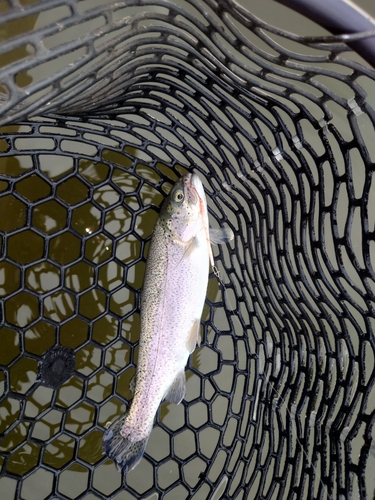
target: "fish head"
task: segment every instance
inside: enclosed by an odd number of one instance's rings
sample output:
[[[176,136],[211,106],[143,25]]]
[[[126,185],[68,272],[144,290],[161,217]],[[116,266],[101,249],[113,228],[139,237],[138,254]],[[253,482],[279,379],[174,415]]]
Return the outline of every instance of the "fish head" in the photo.
[[[174,185],[165,202],[162,209],[161,216],[173,237],[184,242],[190,241],[201,229],[205,227],[207,215],[207,205],[203,185],[198,175],[193,173],[188,173],[180,178]]]

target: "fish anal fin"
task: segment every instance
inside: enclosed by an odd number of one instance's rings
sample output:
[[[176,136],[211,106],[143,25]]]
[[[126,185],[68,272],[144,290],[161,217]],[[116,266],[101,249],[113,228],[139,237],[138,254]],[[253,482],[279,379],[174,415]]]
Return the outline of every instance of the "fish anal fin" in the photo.
[[[228,227],[224,227],[220,228],[210,228],[209,232],[210,238],[211,243],[222,244],[227,243],[233,239],[234,238],[234,234],[232,230]]]
[[[190,331],[186,346],[189,353],[191,353],[195,350],[196,346],[200,346],[201,339],[200,336],[200,319],[196,319],[194,322]]]
[[[178,404],[181,402],[185,395],[186,391],[186,379],[185,372],[183,369],[177,376],[173,382],[165,396],[165,400],[171,403]]]

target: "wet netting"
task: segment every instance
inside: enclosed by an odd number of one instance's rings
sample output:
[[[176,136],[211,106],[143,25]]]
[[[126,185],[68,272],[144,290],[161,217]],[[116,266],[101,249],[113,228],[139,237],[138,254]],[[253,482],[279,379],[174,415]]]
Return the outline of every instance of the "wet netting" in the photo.
[[[374,70],[338,38],[304,38],[272,26],[235,0],[128,0],[116,2],[101,0],[1,0],[0,5],[0,296],[0,495],[3,500],[84,499],[239,499],[374,499],[375,486],[375,342],[375,191]],[[229,244],[213,247],[220,279],[211,272],[202,322],[202,346],[191,355],[187,369],[187,394],[181,405],[162,404],[142,462],[125,477],[101,451],[105,426],[123,413],[132,396],[128,385],[136,369],[139,334],[139,302],[150,238],[161,203],[177,178],[192,169],[200,175],[206,190],[212,227],[228,225],[236,235]],[[292,12],[278,4],[285,17]]]

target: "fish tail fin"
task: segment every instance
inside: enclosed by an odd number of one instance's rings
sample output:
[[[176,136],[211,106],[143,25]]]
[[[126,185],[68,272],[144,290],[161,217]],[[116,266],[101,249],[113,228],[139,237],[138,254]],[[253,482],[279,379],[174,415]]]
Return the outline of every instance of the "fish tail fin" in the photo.
[[[121,436],[120,431],[126,420],[127,414],[125,414],[110,425],[107,429],[104,434],[102,448],[104,453],[115,462],[118,471],[126,474],[136,467],[140,461],[144,453],[149,438],[149,434],[144,439],[137,442],[133,442],[128,439]]]

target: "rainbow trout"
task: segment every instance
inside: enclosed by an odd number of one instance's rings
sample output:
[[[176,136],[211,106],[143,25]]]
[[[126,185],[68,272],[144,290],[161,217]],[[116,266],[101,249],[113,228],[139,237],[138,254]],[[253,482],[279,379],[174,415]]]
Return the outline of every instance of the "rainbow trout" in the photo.
[[[184,397],[186,389],[185,367],[189,356],[200,343],[200,321],[207,291],[209,268],[209,261],[213,267],[211,242],[222,243],[230,241],[234,236],[230,229],[209,229],[206,199],[202,183],[198,175],[189,173],[179,179],[173,187],[163,205],[152,236],[140,304],[141,327],[138,362],[133,393],[133,398],[129,410],[120,418],[108,427],[103,437],[103,451],[115,462],[118,469],[126,474],[134,468],[142,458],[153,426],[154,418],[162,400],[178,404]]]

